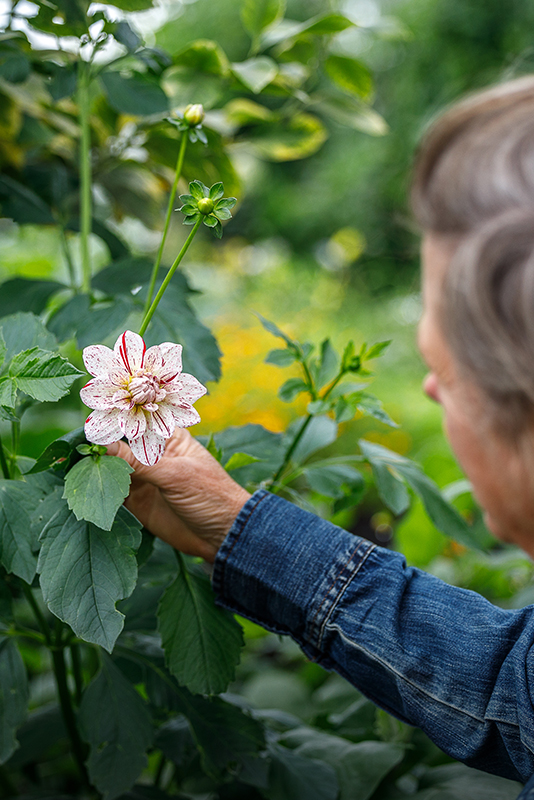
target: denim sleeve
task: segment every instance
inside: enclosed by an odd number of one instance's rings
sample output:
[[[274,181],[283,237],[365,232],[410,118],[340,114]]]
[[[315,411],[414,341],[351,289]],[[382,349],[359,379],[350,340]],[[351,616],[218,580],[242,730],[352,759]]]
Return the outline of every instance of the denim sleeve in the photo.
[[[451,586],[426,573],[407,566],[401,554],[380,548],[261,489],[244,505],[216,558],[212,582],[220,604],[276,632],[290,635],[310,658],[343,676],[378,705],[404,721],[421,728],[445,752],[471,766],[507,778],[524,781],[534,773],[534,606],[518,610],[501,610],[476,593]]]

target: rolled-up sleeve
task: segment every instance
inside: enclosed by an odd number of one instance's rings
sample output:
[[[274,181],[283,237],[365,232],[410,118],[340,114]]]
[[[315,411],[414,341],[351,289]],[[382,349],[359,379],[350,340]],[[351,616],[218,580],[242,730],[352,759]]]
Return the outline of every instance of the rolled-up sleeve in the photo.
[[[422,728],[442,750],[471,766],[512,779],[525,781],[534,773],[534,606],[519,610],[501,610],[476,593],[450,586],[425,572],[407,566],[401,554],[380,548],[261,489],[243,507],[218,553],[214,567],[213,584],[219,603],[275,632],[290,635],[310,658],[342,675],[377,704],[404,721]]]

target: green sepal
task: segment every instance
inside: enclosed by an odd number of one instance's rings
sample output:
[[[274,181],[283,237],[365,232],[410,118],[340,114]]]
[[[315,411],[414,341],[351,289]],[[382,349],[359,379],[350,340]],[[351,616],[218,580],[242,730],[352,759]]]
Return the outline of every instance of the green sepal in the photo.
[[[237,200],[235,197],[229,197],[227,198],[223,198],[219,200],[215,203],[215,209],[217,210],[223,208],[231,209],[236,206]]]
[[[218,222],[217,218],[214,215],[210,214],[206,215],[204,219],[204,223],[207,227],[214,228],[216,227]]]
[[[220,220],[228,220],[232,218],[232,215],[228,208],[222,208],[218,209],[216,208],[213,213],[214,213],[216,217]]]
[[[190,192],[197,201],[206,197],[209,197],[209,188],[199,180],[195,180],[189,183],[189,188]]]
[[[195,206],[196,208],[196,202],[197,202],[194,196],[190,194],[184,194],[179,196],[179,200],[185,205],[189,205],[190,204]]]
[[[185,225],[193,226],[201,216],[199,212],[197,210],[197,213],[193,216],[188,216],[184,218],[183,223]]]
[[[197,205],[195,205],[188,203],[177,209],[186,216],[198,215],[199,211]]]
[[[223,197],[224,191],[224,187],[222,182],[217,182],[210,188],[209,193],[209,198],[215,201],[219,200]]]

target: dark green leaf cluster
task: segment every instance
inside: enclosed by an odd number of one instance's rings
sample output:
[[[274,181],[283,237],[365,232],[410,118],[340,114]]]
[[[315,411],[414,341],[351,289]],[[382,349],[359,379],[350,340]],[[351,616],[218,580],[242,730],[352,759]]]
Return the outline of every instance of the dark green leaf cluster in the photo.
[[[218,239],[222,237],[222,222],[232,218],[230,211],[236,204],[237,200],[232,197],[224,198],[224,188],[221,181],[209,188],[200,181],[196,180],[189,184],[189,194],[180,195],[180,199],[183,204],[179,210],[185,215],[184,225],[194,225],[200,218],[207,227],[211,228]]]

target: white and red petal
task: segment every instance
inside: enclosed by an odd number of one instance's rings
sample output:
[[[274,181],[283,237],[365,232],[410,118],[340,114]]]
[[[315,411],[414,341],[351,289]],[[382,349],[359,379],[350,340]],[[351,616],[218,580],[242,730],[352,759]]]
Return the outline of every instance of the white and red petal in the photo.
[[[95,444],[106,445],[119,441],[123,435],[118,421],[120,413],[116,408],[109,410],[95,410],[90,414],[85,423],[85,434],[87,439]]]
[[[119,423],[122,433],[130,440],[134,440],[145,433],[147,426],[147,421],[146,416],[142,408],[138,406],[135,406],[130,409],[121,410],[119,419]]]
[[[181,401],[190,404],[195,402],[207,392],[207,388],[203,385],[192,375],[183,372],[179,377],[166,387],[167,392],[167,396],[173,403],[180,404]]]
[[[199,423],[201,419],[196,409],[184,403],[180,405],[173,404],[168,406],[172,411],[173,416],[175,420],[176,426],[181,428],[188,427]]]
[[[115,370],[119,365],[117,358],[113,350],[103,345],[92,345],[83,349],[83,361],[88,372],[95,377],[104,377],[111,371]]]
[[[94,378],[87,383],[80,391],[80,396],[84,404],[90,408],[102,410],[114,408],[115,404],[116,387],[105,379],[98,378]]]
[[[163,358],[163,364],[157,374],[161,381],[165,382],[169,382],[177,378],[180,374],[182,370],[182,345],[166,342],[159,345]]]
[[[146,351],[144,361],[144,369],[148,372],[152,374],[158,375],[163,365],[163,357],[160,346],[156,345],[151,347]]]
[[[148,417],[147,426],[148,429],[167,439],[171,437],[176,426],[174,416],[170,407],[160,404],[157,409],[151,412]]]
[[[129,442],[131,450],[136,458],[142,463],[148,466],[152,466],[158,462],[164,452],[165,446],[165,439],[152,431],[146,431],[144,435],[136,439]]]
[[[132,374],[143,367],[146,348],[144,341],[140,335],[131,331],[125,331],[117,340],[114,347],[115,354],[129,374]]]

